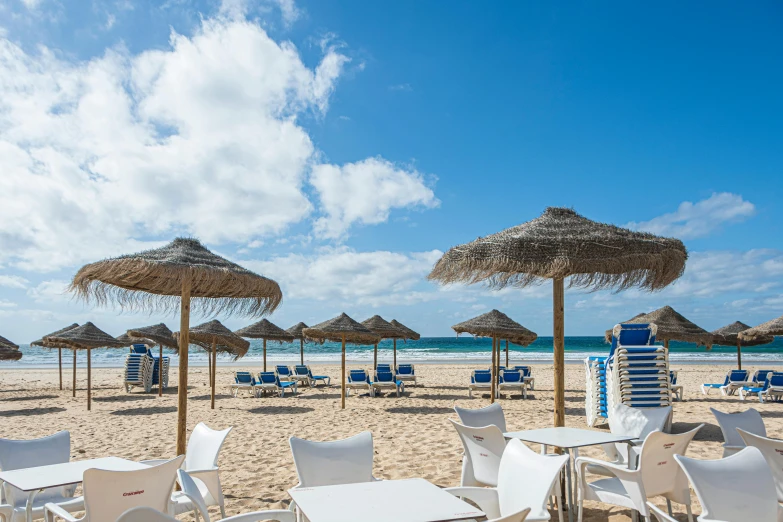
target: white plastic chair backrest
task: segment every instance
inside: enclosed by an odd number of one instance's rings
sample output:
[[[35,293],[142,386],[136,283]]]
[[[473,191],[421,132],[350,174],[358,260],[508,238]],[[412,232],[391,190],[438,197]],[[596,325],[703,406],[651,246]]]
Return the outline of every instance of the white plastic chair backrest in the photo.
[[[778,502],[783,502],[783,441],[760,436],[748,432],[738,428],[737,430],[747,446],[759,449],[770,467],[776,486]]]
[[[449,418],[456,429],[462,442],[467,459],[471,462],[474,476],[477,481],[488,486],[498,486],[498,472],[502,456],[506,447],[506,442],[502,431],[495,425],[476,427],[465,426]]]
[[[690,443],[703,424],[688,432],[679,434],[668,434],[658,431],[649,434],[642,446],[638,465],[647,498],[668,492],[675,492],[680,499],[689,497],[688,481],[681,468],[673,458],[675,454],[684,455]]]
[[[56,464],[67,463],[70,459],[70,432],[62,431],[49,436],[30,440],[20,440],[0,439],[0,470],[7,471],[25,468]],[[24,506],[29,495],[5,483],[4,488],[4,502],[15,507]],[[45,501],[50,498],[64,494],[63,488],[58,487],[44,490],[36,495],[36,500]]]
[[[122,514],[134,507],[147,506],[162,512],[167,512],[176,477],[176,471],[182,464],[184,457],[181,455],[165,463],[140,470],[130,471],[110,471],[98,469],[89,469],[84,472],[83,482],[86,522],[101,522],[115,520]]]
[[[699,518],[700,522],[720,521],[725,522],[777,522],[778,504],[772,474],[761,452],[756,447],[747,447],[733,455],[719,460],[697,460],[678,455],[674,457],[686,473],[702,507],[702,513]]]
[[[179,469],[177,472],[177,479],[182,489],[182,493],[188,498],[189,498],[196,509],[203,518],[205,522],[210,522],[210,519],[207,506],[197,484],[193,479],[186,471]]]
[[[512,439],[507,445],[499,466],[497,488],[500,514],[504,516],[515,513],[527,507],[531,509],[534,518],[541,519],[548,515],[547,504],[554,482],[558,480],[561,471],[568,461],[568,455],[553,456],[541,455],[530,449],[517,439]]]
[[[743,412],[733,413],[726,413],[710,408],[718,423],[723,434],[724,440],[724,446],[740,447],[744,447],[745,443],[737,431],[740,428],[747,432],[757,435],[766,436],[766,429],[762,418],[759,412],[755,409],[751,408]]]
[[[315,487],[319,486],[369,482],[373,481],[373,440],[371,432],[366,431],[346,439],[332,441],[318,442],[292,437],[289,442],[301,487]]]
[[[222,446],[232,427],[219,431],[209,428],[205,423],[201,422],[195,426],[188,442],[183,469],[188,470],[205,470],[217,467],[218,457]]]
[[[166,514],[149,507],[141,506],[142,507],[133,508],[125,512],[118,518],[116,522],[177,522],[177,519]]]
[[[528,508],[521,511],[505,516],[489,520],[486,522],[524,522],[531,510]]]
[[[463,425],[474,427],[480,427],[492,425],[497,426],[504,434],[507,430],[506,421],[502,407],[497,402],[486,407],[475,409],[468,409],[455,406],[454,409]]]
[[[618,435],[629,435],[641,440],[645,440],[648,435],[654,431],[663,431],[666,424],[672,413],[672,407],[635,408],[622,404],[618,404],[613,407],[609,417],[609,424],[611,433]]]

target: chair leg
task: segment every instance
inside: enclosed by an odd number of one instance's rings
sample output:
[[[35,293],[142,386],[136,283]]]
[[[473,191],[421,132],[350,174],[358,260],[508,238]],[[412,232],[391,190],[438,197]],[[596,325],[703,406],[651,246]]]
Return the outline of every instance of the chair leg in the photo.
[[[583,520],[583,500],[580,495],[580,497],[578,503],[578,522],[582,522]],[[564,522],[562,520],[562,508],[559,509],[560,517],[560,522]],[[558,495],[558,502],[560,498],[560,495]]]
[[[667,506],[668,514],[670,517],[673,516],[672,509],[672,505],[671,500],[667,499]]]
[[[555,502],[556,502],[559,519],[559,522],[564,522],[564,515],[561,497],[561,495],[559,494],[555,496]],[[582,514],[582,500],[580,497],[579,503],[580,521]]]
[[[686,504],[686,509],[688,520],[688,522],[694,522],[693,519],[693,515],[692,513],[690,504]]]

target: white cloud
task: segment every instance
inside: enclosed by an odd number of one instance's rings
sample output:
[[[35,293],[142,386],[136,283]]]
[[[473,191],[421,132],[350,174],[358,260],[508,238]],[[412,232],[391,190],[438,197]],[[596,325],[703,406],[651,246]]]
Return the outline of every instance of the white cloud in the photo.
[[[341,166],[325,164],[314,166],[310,180],[319,195],[321,208],[325,215],[315,221],[315,231],[323,237],[330,238],[338,238],[344,235],[353,223],[374,224],[385,222],[393,208],[419,207],[434,208],[440,203],[417,170],[401,168],[381,158],[369,158],[362,161]]]
[[[0,78],[14,78],[0,84],[0,187],[5,203],[0,209],[0,261],[35,270],[48,270],[150,245],[131,238],[191,233],[209,242],[250,242],[260,237],[277,234],[308,216],[313,209],[302,187],[315,150],[306,131],[296,123],[297,116],[310,111],[324,111],[346,58],[330,47],[314,71],[306,67],[292,44],[274,42],[259,25],[240,20],[206,20],[191,38],[172,33],[170,49],[149,51],[133,56],[118,48],[88,62],[74,63],[59,58],[60,53],[46,48],[30,55],[9,40],[0,40]]]
[[[313,255],[290,254],[267,261],[241,261],[243,265],[275,280],[280,284],[286,299],[328,301],[336,308],[348,304],[378,306],[386,304],[410,304],[435,299],[436,292],[424,292],[416,289],[417,285],[424,282],[433,265],[443,254],[438,250],[405,254],[385,251],[359,252],[346,247],[324,249]]]
[[[219,14],[230,19],[240,19],[246,17],[255,3],[263,10],[273,7],[279,9],[282,20],[286,27],[288,27],[301,17],[301,11],[296,5],[294,0],[262,0],[258,1],[248,0],[221,0],[219,8]]]
[[[41,0],[21,0],[21,1],[25,6],[26,7],[31,10],[36,9],[41,4]]]
[[[70,296],[66,293],[69,282],[64,280],[48,280],[40,283],[36,286],[27,290],[27,295],[37,303],[50,303],[58,301],[66,301],[70,299]]]
[[[276,2],[280,10],[284,23],[289,26],[299,19],[301,15],[301,11],[295,4],[294,0],[272,0]]]
[[[755,214],[755,208],[754,204],[743,199],[740,195],[729,193],[714,193],[710,198],[696,202],[682,202],[675,212],[662,215],[645,222],[633,222],[626,224],[628,228],[650,232],[655,234],[683,239],[691,239],[706,236],[718,229],[724,224],[741,221]]]
[[[14,288],[23,289],[27,287],[29,281],[23,277],[10,275],[0,275],[0,287]]]

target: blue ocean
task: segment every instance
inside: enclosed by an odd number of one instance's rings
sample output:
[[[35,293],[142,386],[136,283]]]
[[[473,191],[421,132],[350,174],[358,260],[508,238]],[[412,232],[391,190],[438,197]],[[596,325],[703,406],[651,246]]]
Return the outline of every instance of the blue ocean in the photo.
[[[429,337],[417,341],[397,342],[398,361],[424,363],[487,363],[490,357],[491,339],[466,337]],[[689,343],[671,342],[670,347],[670,358],[673,362],[690,363],[730,363],[736,360],[736,347],[715,346],[710,351]],[[601,337],[565,337],[565,355],[567,362],[579,362],[592,355],[607,355],[609,347]],[[540,337],[536,342],[525,348],[509,344],[510,359],[511,363],[530,362],[547,362],[552,360],[552,337]],[[49,350],[23,345],[21,349],[24,355],[20,361],[0,363],[0,367],[48,367],[57,365],[57,350]],[[778,337],[773,344],[742,349],[743,362],[754,363],[783,364],[783,338]],[[305,343],[305,361],[312,363],[339,362],[341,347],[339,343],[326,343],[322,345]],[[288,343],[269,342],[267,346],[268,361],[293,363],[299,360],[300,342]],[[97,349],[92,351],[92,364],[97,367],[122,367],[128,349]],[[354,362],[373,361],[373,346],[349,346],[347,348],[347,360]],[[252,340],[248,354],[235,364],[242,365],[257,365],[262,359],[262,341]],[[193,345],[190,350],[190,364],[207,365],[206,353]],[[379,346],[379,360],[390,361],[392,357],[392,341],[384,341]],[[63,350],[63,363],[70,366],[72,359],[72,352]],[[77,366],[86,365],[86,354],[80,351],[77,356]],[[231,364],[232,358],[219,355],[220,365]],[[163,353],[172,355],[167,349]]]

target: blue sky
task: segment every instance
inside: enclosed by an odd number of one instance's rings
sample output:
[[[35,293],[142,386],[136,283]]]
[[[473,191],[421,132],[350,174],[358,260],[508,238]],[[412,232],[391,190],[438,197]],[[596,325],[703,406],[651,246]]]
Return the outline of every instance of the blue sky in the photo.
[[[452,335],[449,325],[496,307],[542,335],[551,335],[550,287],[491,292],[479,287],[437,287],[424,280],[432,264],[447,248],[534,218],[547,206],[570,206],[590,218],[683,238],[692,254],[684,277],[662,293],[567,293],[566,334],[595,335],[622,319],[668,304],[709,330],[740,319],[752,325],[783,313],[780,189],[783,73],[780,68],[782,8],[778,2],[712,3],[709,10],[677,3],[556,6],[517,2],[397,2],[253,0],[138,2],[124,1],[0,0],[0,281],[0,329],[5,336],[23,343],[73,321],[91,320],[113,334],[154,319],[175,325],[176,319],[89,309],[63,295],[64,286],[82,263],[158,245],[180,234],[197,236],[217,252],[279,281],[284,291],[284,305],[270,318],[285,328],[301,320],[313,323],[345,311],[359,320],[376,313],[405,322],[426,335]],[[230,326],[242,326],[247,319],[220,317]]]

